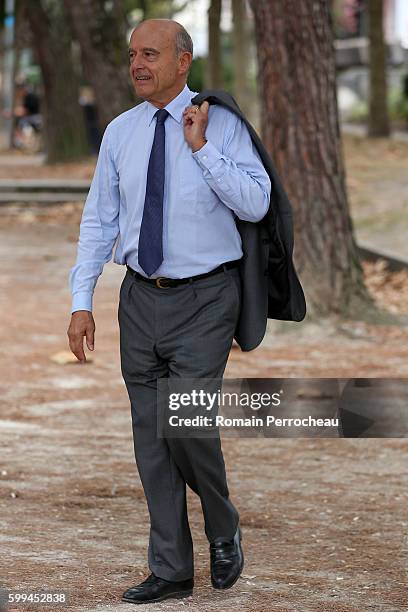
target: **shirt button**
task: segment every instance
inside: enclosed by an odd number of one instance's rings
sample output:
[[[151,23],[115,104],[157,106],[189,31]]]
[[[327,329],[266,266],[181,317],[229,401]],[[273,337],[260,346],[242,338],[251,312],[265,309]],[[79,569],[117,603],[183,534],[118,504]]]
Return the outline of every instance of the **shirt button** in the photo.
[[[217,182],[221,182],[221,178],[219,178],[218,177]]]
[[[207,158],[207,157],[205,154],[203,157],[203,160],[206,160]]]

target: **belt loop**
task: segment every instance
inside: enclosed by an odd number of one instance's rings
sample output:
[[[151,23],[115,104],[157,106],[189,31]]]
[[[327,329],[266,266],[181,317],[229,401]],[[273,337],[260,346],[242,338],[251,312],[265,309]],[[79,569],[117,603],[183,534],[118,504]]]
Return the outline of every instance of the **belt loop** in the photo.
[[[228,268],[226,264],[222,264],[223,270],[226,275],[228,271]]]

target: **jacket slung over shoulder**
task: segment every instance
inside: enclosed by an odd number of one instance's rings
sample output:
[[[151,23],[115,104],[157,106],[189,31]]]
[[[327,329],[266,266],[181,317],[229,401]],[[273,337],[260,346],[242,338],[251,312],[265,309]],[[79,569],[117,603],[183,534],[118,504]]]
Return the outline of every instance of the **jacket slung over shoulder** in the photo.
[[[236,223],[242,239],[243,256],[240,266],[240,271],[242,282],[242,301],[240,318],[236,328],[235,339],[243,351],[250,351],[257,347],[265,336],[267,318],[291,321],[302,321],[306,313],[306,305],[304,293],[294,266],[293,259],[294,236],[292,207],[270,157],[255,130],[243,114],[233,96],[222,90],[206,90],[192,98],[191,103],[200,105],[205,99],[211,104],[221,105],[237,115],[245,124],[271,181],[271,193],[269,209],[261,221],[254,223],[237,219]]]

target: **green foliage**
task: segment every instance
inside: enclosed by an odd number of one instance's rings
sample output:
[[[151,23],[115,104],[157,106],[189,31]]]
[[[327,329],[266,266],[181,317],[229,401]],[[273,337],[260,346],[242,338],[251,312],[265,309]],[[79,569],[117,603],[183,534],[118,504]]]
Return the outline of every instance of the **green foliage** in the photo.
[[[391,89],[388,93],[388,110],[391,121],[398,122],[405,122],[408,126],[408,96],[404,94],[404,90],[400,87]],[[350,120],[354,122],[365,123],[368,119],[369,110],[367,102],[362,101],[355,104],[351,110],[350,115]]]
[[[136,9],[141,11],[142,19],[153,18],[173,18],[178,13],[182,11],[187,5],[189,1],[177,0],[124,0],[124,8],[127,15]]]
[[[39,87],[41,83],[41,71],[39,66],[37,65],[30,65],[24,69],[25,80],[31,85],[35,87]]]
[[[189,75],[187,80],[187,84],[191,90],[199,92],[203,90],[205,86],[205,74],[207,62],[207,58],[199,56],[199,57],[194,58],[191,66]],[[223,67],[223,77],[224,85],[223,89],[232,92],[234,79],[232,63],[226,63]]]
[[[368,119],[369,111],[367,102],[363,101],[360,101],[353,105],[350,111],[349,120],[353,122],[360,123],[365,123]]]
[[[403,89],[395,88],[389,92],[389,98],[388,96],[390,118],[395,121],[404,121],[408,124],[408,96],[404,94]]]
[[[193,59],[189,74],[187,81],[188,87],[193,91],[200,92],[204,87],[204,77],[205,71],[206,59],[202,57],[197,57]]]
[[[223,65],[222,68],[222,72],[224,87],[227,91],[233,91],[234,83],[233,49],[233,43],[232,32],[221,32],[221,43],[222,61]]]
[[[344,34],[344,27],[342,23],[343,20],[344,2],[343,0],[333,0],[331,4],[330,13],[331,11],[332,25],[335,38],[341,37],[342,34]]]

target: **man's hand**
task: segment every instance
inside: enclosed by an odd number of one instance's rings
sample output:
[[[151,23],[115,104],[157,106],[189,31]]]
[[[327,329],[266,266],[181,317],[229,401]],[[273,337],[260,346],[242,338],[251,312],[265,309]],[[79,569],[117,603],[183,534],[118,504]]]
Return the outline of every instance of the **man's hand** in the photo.
[[[201,148],[206,142],[205,135],[205,131],[208,124],[208,115],[209,103],[205,100],[200,107],[196,105],[186,107],[183,113],[183,118],[184,136],[186,141],[194,152]]]
[[[83,346],[83,337],[86,336],[86,343],[89,350],[94,351],[94,341],[95,325],[92,312],[84,310],[79,310],[72,313],[71,321],[67,333],[69,340],[70,349],[80,362],[85,362],[86,358]]]

